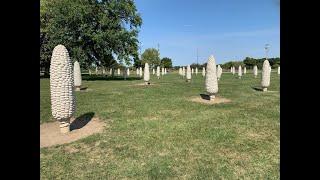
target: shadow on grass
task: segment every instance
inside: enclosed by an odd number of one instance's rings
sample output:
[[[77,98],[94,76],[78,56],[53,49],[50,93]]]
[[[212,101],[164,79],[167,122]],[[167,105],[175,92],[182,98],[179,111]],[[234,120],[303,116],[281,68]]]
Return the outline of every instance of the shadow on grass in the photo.
[[[201,98],[206,100],[210,100],[210,96],[206,94],[200,94]]]
[[[70,131],[78,129],[80,129],[85,126],[88,122],[90,122],[94,115],[94,113],[92,112],[88,112],[90,113],[86,113],[76,118],[70,125]]]
[[[82,87],[81,86],[80,91],[87,91],[85,90],[89,87]]]
[[[261,87],[257,87],[251,86],[252,89],[258,91],[263,91],[263,89]]]
[[[110,81],[129,81],[140,80],[143,78],[137,77],[127,77],[126,79],[122,76],[116,76],[100,75],[82,75],[82,80],[93,81],[99,80]]]

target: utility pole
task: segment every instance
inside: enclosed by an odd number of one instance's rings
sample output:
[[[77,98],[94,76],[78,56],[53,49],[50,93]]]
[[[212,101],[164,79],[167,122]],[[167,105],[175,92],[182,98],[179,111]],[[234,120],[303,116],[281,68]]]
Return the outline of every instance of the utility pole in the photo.
[[[266,61],[268,58],[268,53],[270,46],[271,45],[267,44],[265,45],[266,57]]]
[[[198,64],[198,47],[197,49],[197,66]]]

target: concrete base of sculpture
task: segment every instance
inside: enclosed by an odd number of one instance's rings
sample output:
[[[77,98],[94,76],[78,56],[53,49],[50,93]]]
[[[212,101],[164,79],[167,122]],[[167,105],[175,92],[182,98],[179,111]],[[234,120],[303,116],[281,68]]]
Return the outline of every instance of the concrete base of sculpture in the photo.
[[[75,86],[75,91],[80,91],[81,87],[79,86]]]
[[[64,134],[67,133],[71,132],[70,131],[70,118],[62,120],[60,120],[60,132]]]
[[[215,99],[215,95],[214,94],[210,94],[212,95],[209,95],[209,100],[212,101]]]
[[[264,87],[262,88],[263,92],[266,92],[268,90],[266,89],[268,88]]]
[[[186,82],[191,82],[191,79],[187,79]]]

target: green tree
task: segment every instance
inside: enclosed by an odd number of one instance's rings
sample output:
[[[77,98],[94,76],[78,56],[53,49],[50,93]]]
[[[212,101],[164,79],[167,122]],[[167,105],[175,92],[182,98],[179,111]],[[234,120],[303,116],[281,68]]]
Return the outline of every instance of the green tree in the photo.
[[[168,68],[172,68],[172,59],[168,58],[169,57],[165,57],[161,59],[161,67]]]
[[[145,63],[148,63],[150,67],[154,68],[155,67],[159,65],[160,65],[160,55],[158,51],[154,48],[149,48],[147,49],[143,52],[141,56],[141,62],[143,67]]]
[[[115,61],[128,64],[133,60],[138,59],[138,29],[142,25],[142,20],[137,10],[133,0],[81,0],[40,0],[40,56],[46,67],[46,71],[49,71],[50,60],[52,51],[55,46],[59,44],[63,44],[67,47],[72,60],[78,60],[82,67],[90,67],[92,63],[101,66],[109,66],[114,65]]]

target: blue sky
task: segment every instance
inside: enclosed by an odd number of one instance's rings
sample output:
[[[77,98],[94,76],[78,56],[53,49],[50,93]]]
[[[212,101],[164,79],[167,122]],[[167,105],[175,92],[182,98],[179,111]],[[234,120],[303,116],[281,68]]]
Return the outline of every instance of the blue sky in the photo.
[[[160,57],[170,57],[173,61],[173,65],[185,65],[197,62],[197,47],[198,51],[199,63],[204,63],[211,54],[214,55],[217,63],[223,63],[232,60],[241,60],[247,56],[256,58],[260,58],[265,56],[264,44],[270,44],[269,57],[280,57],[280,8],[277,4],[277,0],[135,0],[138,11],[141,15],[143,20],[139,35],[139,40],[142,44],[142,52],[147,48],[157,48],[157,44],[160,43]]]

